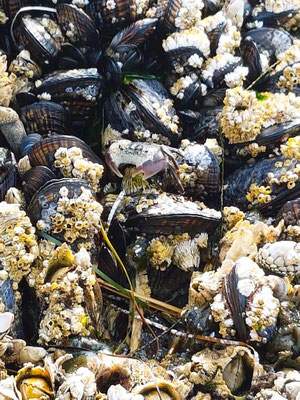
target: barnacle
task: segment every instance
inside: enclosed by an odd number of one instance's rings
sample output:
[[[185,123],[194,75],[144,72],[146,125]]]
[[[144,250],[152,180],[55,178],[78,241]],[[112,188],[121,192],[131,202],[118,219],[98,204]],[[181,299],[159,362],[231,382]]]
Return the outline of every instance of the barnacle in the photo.
[[[231,206],[229,207],[224,207],[223,212],[224,221],[226,226],[226,229],[229,230],[233,228],[238,222],[244,219],[245,215],[245,214],[236,207]]]
[[[0,101],[0,105],[7,107],[8,107],[13,96],[17,79],[17,76],[14,74],[8,74],[8,72],[6,72],[7,68],[7,58],[4,54],[0,56],[0,94],[1,92]]]
[[[299,62],[292,65],[293,66],[288,66],[282,71],[282,75],[280,76],[276,86],[280,88],[285,88],[291,90],[293,90],[294,86],[296,86],[300,84],[300,64]]]
[[[259,203],[266,203],[271,201],[271,195],[272,191],[270,186],[264,187],[266,186],[258,186],[255,184],[251,184],[249,191],[246,195],[246,197],[249,202],[254,204]]]
[[[150,256],[149,260],[152,266],[156,268],[160,268],[162,270],[166,269],[171,264],[171,260],[174,250],[167,241],[164,237],[162,237],[158,239],[152,239],[147,250],[149,252]]]
[[[91,311],[88,305],[89,298],[94,299],[95,297],[93,290],[96,280],[95,276],[92,269],[88,252],[82,247],[78,253],[73,254],[66,244],[56,249],[51,259],[48,264],[47,281],[40,290],[46,300],[48,305],[44,312],[39,331],[39,343],[46,343],[50,342],[61,343],[71,335],[91,336],[96,328]],[[67,261],[63,255],[66,251],[71,257]],[[50,268],[55,271],[50,275]]]
[[[18,76],[23,76],[29,79],[35,78],[39,77],[41,71],[37,64],[32,60],[30,54],[28,50],[22,50],[11,63],[9,66],[9,72],[11,72]]]
[[[35,230],[25,212],[20,209],[20,204],[9,204],[5,202],[0,202],[0,234],[1,238],[0,243],[0,258],[3,265],[10,277],[15,283],[12,287],[17,287],[18,284],[24,276],[28,275],[32,264],[38,254],[38,248],[35,235]]]
[[[213,271],[208,271],[203,273],[197,272],[193,272],[191,279],[189,291],[189,304],[198,306],[209,303],[221,288],[222,282],[221,276]]]
[[[247,91],[240,87],[227,90],[224,102],[225,105],[222,111],[221,124],[221,128],[224,135],[229,139],[230,143],[240,143],[254,140],[260,132],[262,128],[266,128],[275,124],[291,121],[299,116],[300,110],[300,99],[292,93],[285,94],[281,93],[270,93],[268,92],[262,93],[263,100],[253,91]]]
[[[152,239],[147,250],[149,253],[149,260],[152,266],[159,269],[164,270],[172,263],[184,271],[191,271],[197,268],[200,263],[200,248],[204,248],[207,247],[208,235],[204,233],[197,235],[192,240],[187,233],[180,235],[171,235],[167,237],[162,236]]]
[[[103,166],[97,163],[94,163],[83,157],[82,150],[76,147],[72,147],[68,149],[66,148],[60,148],[55,152],[54,156],[55,160],[54,162],[54,166],[61,169],[65,177],[74,177],[84,179],[91,183],[92,187],[96,192],[100,190],[99,182],[102,177],[104,170]]]
[[[203,9],[204,5],[204,4],[202,0],[183,0],[181,4],[181,6],[175,18],[175,26],[181,30],[190,28],[193,26],[197,25],[201,20],[201,14],[202,16],[201,10]]]
[[[289,159],[293,159],[294,158],[298,161],[300,161],[300,136],[295,136],[297,137],[289,138],[286,143],[281,145],[280,148],[283,155]]]
[[[71,243],[76,242],[77,249],[81,241],[88,247],[94,243],[94,237],[100,230],[100,218],[103,208],[94,198],[90,190],[89,190],[81,186],[81,194],[75,198],[68,198],[69,193],[67,187],[63,186],[59,192],[60,197],[58,198],[57,203],[52,203],[47,207],[44,208],[41,213],[41,219],[37,221],[37,225],[38,229],[42,229],[47,232],[52,232],[56,234],[62,234],[66,242]]]
[[[280,61],[275,67],[274,73],[278,72],[282,70],[289,65],[298,62],[300,62],[300,41],[298,41],[289,47],[287,51],[283,53],[278,55],[277,57]]]

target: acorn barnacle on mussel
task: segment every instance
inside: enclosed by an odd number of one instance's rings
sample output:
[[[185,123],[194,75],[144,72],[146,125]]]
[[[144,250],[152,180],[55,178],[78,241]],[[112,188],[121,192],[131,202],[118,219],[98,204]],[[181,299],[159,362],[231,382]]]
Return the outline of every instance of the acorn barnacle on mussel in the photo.
[[[33,222],[39,230],[43,231],[60,240],[72,245],[72,248],[77,249],[84,247],[89,250],[96,251],[95,242],[96,238],[100,231],[101,224],[100,219],[102,211],[102,207],[96,200],[95,195],[91,187],[83,180],[68,178],[58,180],[54,179],[49,181],[46,185],[42,186],[38,192],[33,196],[28,206],[27,212]]]
[[[213,321],[219,324],[219,332],[223,338],[230,337],[235,337],[240,340],[247,341],[261,342],[265,343],[271,340],[274,334],[277,322],[277,318],[280,308],[280,299],[284,298],[288,292],[288,284],[282,278],[270,276],[266,276],[263,271],[254,261],[247,257],[240,257],[233,265],[232,269],[226,275],[222,275],[222,268],[216,272],[195,273],[191,280],[189,304],[199,307],[208,304],[210,308]]]
[[[233,205],[238,207],[242,210],[255,208],[266,214],[276,213],[283,204],[287,201],[296,198],[299,192],[299,163],[295,155],[297,155],[297,146],[292,146],[296,139],[290,138],[282,150],[285,156],[279,156],[267,159],[263,159],[242,167],[229,176],[225,183],[224,200],[226,205]]]
[[[229,139],[230,143],[237,143],[253,141],[263,128],[267,128],[275,124],[291,121],[300,117],[300,105],[299,98],[290,92],[288,95],[276,93],[261,93],[261,98],[253,91],[249,91],[245,90],[240,87],[227,90],[224,102],[225,105],[222,111],[221,122],[220,124],[223,134]]]
[[[38,255],[38,248],[35,234],[35,230],[29,218],[23,210],[20,210],[20,206],[17,204],[9,204],[3,201],[0,205],[1,233],[0,259],[4,268],[8,273],[13,283],[13,287],[16,291],[19,283],[24,276],[28,275],[32,264]]]
[[[61,344],[65,342],[69,336],[76,335],[86,336],[95,335],[100,323],[100,319],[97,294],[98,295],[96,278],[91,266],[90,256],[86,249],[81,248],[78,253],[73,253],[65,242],[61,247],[58,247],[50,257],[44,283],[41,294],[44,300],[48,300],[46,309],[43,312],[43,316],[40,324],[39,335],[41,343],[45,343],[52,342]]]
[[[90,183],[93,189],[97,192],[100,190],[100,181],[104,172],[104,167],[102,162],[86,143],[77,137],[64,135],[47,136],[43,137],[31,134],[26,137],[22,142],[20,148],[20,152],[23,157],[19,162],[19,170],[22,175],[26,185],[33,179],[38,178],[36,172],[30,172],[30,168],[38,166],[44,166],[51,170],[57,177],[74,178],[83,179]],[[23,174],[27,171],[26,176]]]

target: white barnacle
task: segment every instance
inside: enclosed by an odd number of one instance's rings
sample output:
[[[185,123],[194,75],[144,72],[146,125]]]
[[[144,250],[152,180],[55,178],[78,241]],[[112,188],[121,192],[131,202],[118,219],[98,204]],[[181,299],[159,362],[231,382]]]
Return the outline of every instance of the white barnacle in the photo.
[[[200,252],[197,243],[197,241],[193,240],[189,240],[178,243],[175,248],[172,259],[172,261],[176,266],[185,271],[192,271],[195,269],[197,269],[200,263]]]

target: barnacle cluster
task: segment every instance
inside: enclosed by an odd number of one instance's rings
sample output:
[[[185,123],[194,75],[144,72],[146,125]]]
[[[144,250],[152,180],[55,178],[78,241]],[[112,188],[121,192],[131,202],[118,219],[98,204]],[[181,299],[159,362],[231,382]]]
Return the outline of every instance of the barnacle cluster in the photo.
[[[61,234],[67,243],[72,243],[78,240],[76,243],[78,249],[83,246],[90,251],[93,246],[94,237],[100,230],[100,218],[102,211],[102,207],[95,199],[90,190],[83,187],[81,187],[81,194],[74,198],[70,195],[68,188],[64,186],[59,191],[60,196],[57,202],[52,202],[47,206],[47,202],[41,213],[41,219],[38,220],[36,225],[38,229],[47,232],[51,232],[55,234]]]
[[[268,173],[263,185],[258,186],[255,182],[251,184],[246,195],[246,199],[252,204],[261,204],[270,202],[275,197],[274,193],[278,191],[278,188],[286,188],[290,190],[294,188],[299,180],[300,172],[299,163],[296,161],[299,154],[298,143],[297,137],[295,138],[291,138],[283,145],[281,145],[281,150],[286,158],[275,162],[273,172]]]
[[[201,272],[193,272],[191,279],[189,291],[189,304],[193,306],[200,306],[210,302],[214,297],[220,289],[222,285],[222,277],[214,271],[207,271],[203,273]]]
[[[223,215],[225,226],[226,224],[226,229],[229,230],[233,228],[237,223],[245,218],[245,216],[244,212],[243,212],[236,207],[232,206],[228,206],[230,207],[224,207],[223,211]]]
[[[51,18],[48,18],[50,17],[44,15],[43,17],[38,17],[37,19],[40,23],[41,25],[45,27],[47,32],[53,37],[54,37],[59,47],[62,44],[64,39],[59,25]]]
[[[1,92],[0,99],[0,105],[8,107],[13,96],[17,79],[16,75],[12,73],[10,75],[7,71],[7,58],[5,54],[1,54],[3,55],[0,55],[0,94]]]
[[[300,84],[300,64],[299,62],[289,66],[288,66],[282,71],[282,75],[280,76],[278,81],[276,85],[279,88],[285,88],[291,90],[293,90],[294,86],[296,86]]]
[[[176,50],[180,51],[180,48],[185,47],[195,47],[195,53],[197,56],[197,67],[200,68],[201,67],[205,57],[209,56],[210,50],[210,43],[208,38],[206,34],[203,29],[195,27],[180,32],[176,32],[167,37],[167,39],[163,40],[162,46],[166,53]],[[191,66],[195,65],[195,58],[192,54],[187,61],[187,65]],[[175,71],[178,73],[182,73],[184,70],[184,66],[179,63],[175,67]],[[197,55],[197,49],[203,56],[202,58],[198,53]]]
[[[183,365],[178,367],[178,373],[180,373],[184,376],[188,377],[189,381],[196,385],[201,385],[201,387],[208,387],[213,385],[214,389],[214,394],[220,398],[229,398],[232,394],[232,387],[229,370],[234,373],[236,367],[243,364],[243,359],[246,361],[250,369],[252,370],[257,368],[257,372],[262,373],[263,369],[261,365],[257,365],[257,361],[249,348],[242,346],[227,346],[223,349],[216,349],[212,350],[208,348],[202,350],[193,355],[191,361]],[[206,397],[197,395],[193,399],[205,399]],[[237,371],[236,375],[238,380],[239,373]]]
[[[281,145],[280,148],[281,151],[284,156],[289,159],[295,159],[300,162],[300,136],[295,136],[297,137],[289,138],[286,142],[286,143]]]
[[[198,268],[200,261],[200,248],[206,248],[208,240],[208,235],[204,233],[198,235],[192,240],[187,233],[180,235],[169,235],[168,237],[162,236],[152,239],[147,249],[150,255],[149,259],[152,266],[159,269],[164,270],[172,263],[185,271],[191,271]]]
[[[198,81],[198,77],[196,73],[190,73],[186,75],[177,79],[172,85],[169,89],[171,94],[177,97],[181,101],[184,97],[185,90],[191,85]],[[207,88],[205,87],[207,86],[202,83],[200,83],[201,88],[201,92],[204,96],[207,92]],[[198,67],[194,63],[193,67]]]
[[[95,296],[93,290],[96,281],[91,265],[89,253],[82,247],[78,253],[73,254],[66,244],[64,244],[55,250],[49,262],[48,273],[54,268],[58,267],[62,260],[68,259],[68,267],[60,267],[59,271],[53,273],[43,287],[43,295],[47,302],[48,307],[44,310],[39,332],[39,343],[45,343],[52,342],[61,343],[71,335],[90,336],[94,331],[95,327],[92,322],[89,306],[89,302],[95,301]]]
[[[254,204],[259,203],[266,203],[271,201],[271,195],[270,197],[271,191],[271,187],[269,186],[258,186],[255,184],[251,184],[251,185],[247,194],[246,193],[246,197],[249,202]]]
[[[254,140],[261,131],[262,128],[266,128],[278,123],[291,121],[299,116],[300,110],[300,100],[292,92],[287,95],[280,93],[263,93],[259,96],[253,91],[247,91],[240,87],[227,90],[220,124],[223,134],[229,139],[230,143],[240,143]]]
[[[27,281],[30,287],[34,287],[38,296],[41,296],[43,292],[43,286],[45,279],[46,273],[49,267],[49,261],[57,245],[51,241],[45,239],[41,239],[38,244],[38,257],[36,258],[34,263],[31,267],[30,271],[27,277]]]
[[[81,178],[87,181],[91,184],[93,188],[96,192],[100,190],[99,182],[102,177],[104,170],[103,165],[98,164],[91,161],[83,157],[82,150],[77,147],[66,148],[60,147],[54,154],[55,161],[54,162],[54,166],[61,169],[63,176],[68,177],[72,177]]]
[[[197,22],[201,21],[202,10],[204,6],[204,4],[202,0],[183,0],[181,4],[181,6],[175,18],[175,26],[179,29],[181,30],[190,28],[193,26],[197,25]]]
[[[179,119],[177,115],[176,114],[172,116],[171,112],[173,108],[173,101],[169,99],[166,99],[163,104],[155,103],[154,102],[153,107],[156,111],[157,116],[163,123],[165,125],[173,132],[177,133],[178,131],[178,127]]]
[[[246,312],[245,324],[249,327],[251,340],[256,341],[265,341],[263,332],[268,331],[272,326],[276,325],[277,316],[279,312],[279,307],[280,303],[278,299],[274,297],[272,289],[268,284],[269,283],[265,277],[263,270],[254,262],[250,258],[242,257],[237,260],[234,269],[237,278],[237,289],[240,296],[248,297],[253,296],[252,300],[248,305]],[[234,336],[238,327],[234,324],[234,316],[231,311],[225,293],[221,292],[215,296],[210,306],[214,320],[219,322],[219,333],[225,338],[227,335]]]
[[[199,22],[199,26],[203,28],[207,34],[212,33],[216,29],[222,27],[222,34],[216,44],[216,55],[234,53],[235,49],[239,47],[241,39],[241,34],[236,25],[232,24],[231,20],[227,18],[223,11],[220,11],[215,14],[207,17]]]
[[[30,79],[39,77],[40,73],[40,70],[37,64],[31,59],[30,52],[27,50],[22,50],[11,63],[9,66],[9,72],[11,72],[18,76],[22,75]]]
[[[201,75],[204,81],[213,81],[213,77],[216,71],[223,69],[229,65],[233,66],[238,64],[240,62],[240,58],[235,56],[230,53],[226,53],[222,54],[219,54],[212,58],[209,58],[205,63]],[[236,70],[225,76],[226,83],[227,83],[235,88],[237,84],[241,79],[241,83],[248,73],[247,68],[240,67],[243,69]]]
[[[265,145],[261,145],[261,146],[256,143],[250,143],[250,144],[245,146],[242,148],[237,150],[237,154],[242,156],[251,155],[251,157],[255,158],[262,153],[266,152],[267,148]]]
[[[298,63],[300,60],[300,41],[298,41],[295,43],[287,49],[287,51],[283,53],[278,55],[278,59],[280,62],[275,66],[274,73],[281,71],[286,67],[294,63]]]
[[[292,400],[296,399],[300,391],[300,374],[298,370],[292,369],[287,368],[282,371],[278,371],[274,376],[269,387],[261,388],[258,393],[254,396],[254,400],[277,399],[287,399]]]
[[[266,0],[264,4],[265,8],[266,11],[271,13],[278,14],[279,14],[285,11],[289,11],[292,10],[295,14],[289,18],[287,20],[284,25],[283,25],[285,29],[290,30],[296,29],[299,26],[300,18],[299,4],[298,0],[289,0],[283,3],[279,0]]]
[[[206,193],[218,191],[218,178],[215,179],[219,170],[218,157],[222,153],[222,149],[218,145],[213,139],[208,143],[212,148],[211,150],[206,146],[185,139],[181,141],[182,156],[177,156],[176,159],[179,167],[178,170],[178,175],[180,180],[185,188],[192,188],[199,193],[204,192]]]
[[[1,202],[0,205],[0,259],[2,264],[9,275],[13,282],[13,287],[16,291],[19,283],[24,276],[28,275],[32,264],[38,255],[38,248],[35,235],[35,230],[25,212],[21,210],[19,204],[9,204],[5,202]]]

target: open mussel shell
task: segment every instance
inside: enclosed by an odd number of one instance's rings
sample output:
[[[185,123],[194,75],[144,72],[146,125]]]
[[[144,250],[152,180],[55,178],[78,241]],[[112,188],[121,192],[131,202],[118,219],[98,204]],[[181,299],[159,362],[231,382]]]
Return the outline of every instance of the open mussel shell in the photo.
[[[77,147],[81,149],[83,157],[88,159],[88,160],[96,163],[103,164],[102,162],[87,144],[80,139],[74,136],[60,135],[54,135],[56,136],[43,137],[39,142],[35,143],[27,153],[31,167],[35,166],[42,165],[46,166],[54,172],[54,173],[59,171],[53,165],[55,159],[54,155],[57,150],[62,147],[64,148]]]
[[[37,221],[42,218],[42,211],[46,209],[51,208],[51,203],[56,203],[61,196],[58,191],[63,187],[67,187],[69,193],[69,197],[75,198],[81,194],[81,188],[83,187],[91,191],[96,200],[95,194],[89,184],[85,181],[80,179],[72,178],[64,178],[62,179],[54,179],[48,182],[39,189],[32,198],[29,204],[27,209],[27,213],[31,220],[34,225]]]
[[[29,365],[19,370],[18,374],[15,379],[17,384],[17,387],[22,395],[22,399],[37,399],[42,398],[46,400],[54,400],[53,385],[53,379],[49,371],[39,366],[35,367]]]
[[[145,400],[180,400],[181,397],[171,382],[162,380],[158,380],[154,383],[148,383],[141,386],[134,388],[133,392],[137,394],[141,394]],[[156,390],[158,386],[160,393]]]
[[[56,40],[38,20],[34,18],[29,15],[26,15],[21,18],[19,30],[19,38],[21,43],[25,48],[29,50],[32,57],[40,66],[46,66],[54,61],[57,56],[60,49],[60,44]]]
[[[35,132],[44,135],[51,133],[62,134],[70,134],[72,131],[71,117],[67,110],[59,104],[53,102],[47,101],[41,101],[22,107],[19,112],[20,118],[24,125],[27,134]]]
[[[239,399],[235,396],[242,396],[246,394],[250,390],[254,368],[253,367],[253,361],[247,353],[241,354],[238,353],[224,368],[222,375],[225,382],[231,393],[234,398]]]
[[[49,74],[42,80],[40,85],[36,89],[36,94],[41,94],[45,92],[50,94],[53,101],[62,105],[71,113],[74,125],[78,124],[83,125],[90,119],[97,101],[101,98],[104,80],[103,78],[98,72],[96,68],[90,68],[88,69],[76,69],[65,71],[60,71]]]
[[[74,264],[74,256],[70,248],[64,243],[61,247],[56,249],[49,261],[48,269],[47,270],[44,281],[45,283],[49,282],[51,283],[56,281],[60,277],[65,275],[70,269]]]
[[[47,183],[49,181],[56,178],[56,176],[48,167],[44,166],[35,166],[29,170],[25,172],[26,173],[22,176],[23,184],[23,191],[26,198],[29,201],[34,194],[38,191],[40,187]]]
[[[99,39],[97,30],[92,19],[81,9],[73,5],[69,4],[61,4],[56,7],[58,21],[63,32],[68,38],[71,43],[77,43],[81,45],[87,45],[93,47],[98,47],[99,43]]]

